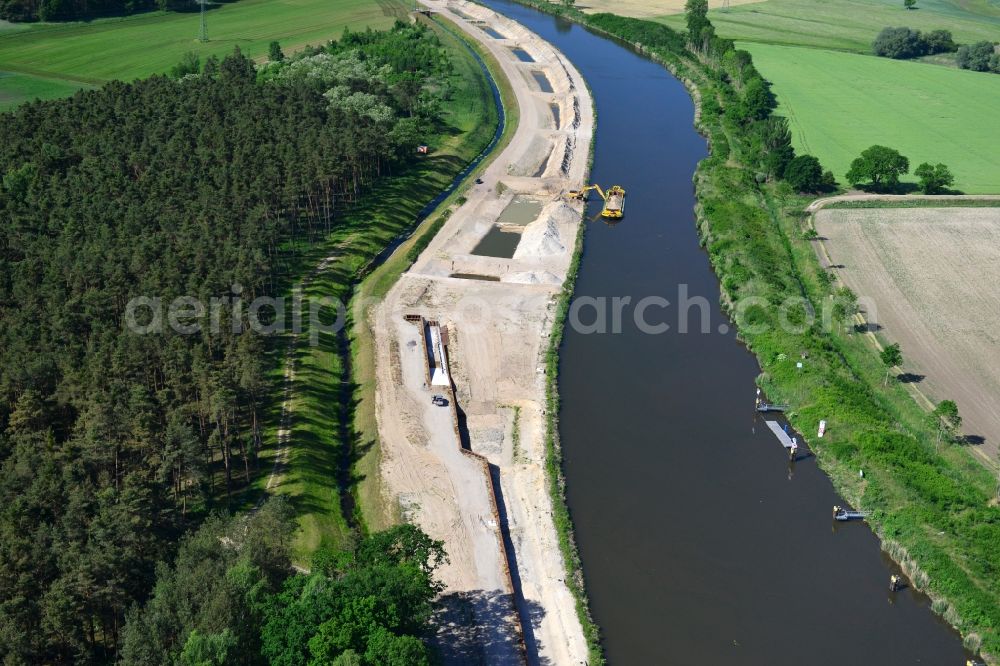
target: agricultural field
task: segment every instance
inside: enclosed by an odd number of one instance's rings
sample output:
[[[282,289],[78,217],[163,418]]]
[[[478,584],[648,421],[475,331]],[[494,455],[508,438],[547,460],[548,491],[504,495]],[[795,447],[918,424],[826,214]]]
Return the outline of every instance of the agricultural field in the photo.
[[[661,18],[665,15],[678,15],[684,12],[685,0],[587,0],[575,4],[576,8],[588,14],[604,12],[639,18],[656,19]],[[709,0],[709,9],[720,9],[723,5],[725,0]],[[730,0],[731,6],[753,3],[759,0]]]
[[[319,44],[339,36],[344,29],[383,28],[392,24],[398,14],[405,14],[405,5],[399,0],[240,0],[234,3],[214,5],[208,12],[208,43],[199,43],[200,18],[198,13],[148,13],[129,17],[80,22],[23,25],[0,23],[0,72],[21,74],[17,77],[0,78],[0,109],[30,98],[49,98],[64,95],[87,84],[99,84],[112,79],[128,80],[167,71],[189,50],[198,53],[203,59],[210,55],[223,56],[237,46],[246,54],[255,58],[265,57],[270,41],[277,40],[287,52],[308,44]]]
[[[876,143],[893,147],[910,159],[911,175],[902,180],[916,181],[911,172],[920,162],[946,163],[955,175],[955,188],[969,194],[993,193],[1000,189],[1000,155],[994,137],[1000,137],[1000,76],[924,64],[825,50],[750,43],[741,45],[752,53],[756,66],[772,84],[780,105],[779,112],[789,118],[796,151],[815,155],[842,182],[851,162],[862,150]]]
[[[976,445],[975,452],[995,460],[1000,440],[1000,356],[996,353],[1000,323],[1000,292],[993,288],[980,289],[976,286],[1000,284],[1000,207],[940,208],[921,207],[882,209],[823,209],[815,215],[815,224],[820,237],[822,261],[836,264],[839,277],[858,294],[867,319],[885,340],[901,343],[904,376],[933,401],[955,400],[964,419],[964,431]]]
[[[53,80],[21,73],[0,71],[0,111],[13,107],[25,101],[36,99],[50,99],[67,96],[82,88],[90,88],[90,84],[83,84],[57,79]]]
[[[928,62],[893,61],[870,56],[871,42],[884,26],[905,26],[926,31],[937,29],[950,30],[958,43],[1000,39],[1000,6],[990,0],[918,0],[917,9],[907,11],[900,0],[769,0],[710,10],[709,17],[720,36],[737,40],[739,47],[752,52],[757,69],[772,83],[783,113],[791,122],[796,150],[816,155],[841,183],[852,159],[873,143],[894,147],[911,159],[911,170],[924,161],[947,163],[956,177],[955,188],[968,193],[997,192],[1000,179],[1000,158],[984,138],[1000,136],[1000,120],[994,111],[1000,103],[1000,80],[999,76],[956,70],[950,57],[930,57]],[[656,19],[677,29],[684,29],[684,15],[670,14]]]
[[[953,0],[918,0],[918,10],[906,11],[901,0],[827,0],[821,3],[810,0],[767,0],[744,4],[733,1],[729,10],[714,9],[709,12],[709,17],[720,36],[742,41],[802,46],[869,53],[872,40],[884,26],[906,26],[926,31],[936,29],[950,30],[958,43],[1000,39],[1000,5],[988,0],[972,0],[960,2]],[[683,5],[682,1],[675,11],[663,11],[658,20],[678,29],[684,28]],[[647,6],[663,6],[653,0],[644,0]]]

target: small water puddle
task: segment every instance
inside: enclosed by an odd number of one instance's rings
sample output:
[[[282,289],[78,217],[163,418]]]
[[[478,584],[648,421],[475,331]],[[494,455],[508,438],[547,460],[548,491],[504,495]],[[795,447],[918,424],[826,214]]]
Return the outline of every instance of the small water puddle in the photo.
[[[531,55],[521,48],[516,48],[511,49],[514,55],[522,62],[535,62],[534,58]]]
[[[561,121],[561,114],[559,105],[555,104],[550,104],[550,108],[553,116],[554,117],[555,129],[560,129]]]
[[[490,230],[481,240],[472,251],[472,255],[500,258],[512,258],[521,239],[521,234],[517,232],[505,231],[494,225]]]
[[[482,281],[499,282],[500,278],[495,276],[491,276],[469,273],[452,273],[448,277],[463,279],[475,280]]]
[[[553,91],[552,85],[546,75],[542,71],[534,70],[531,72],[542,93],[552,93]]]
[[[506,39],[506,37],[492,28],[483,26],[483,29],[489,36],[498,39]]]
[[[502,225],[515,225],[524,226],[535,220],[541,212],[543,205],[541,201],[522,195],[517,195],[510,202],[497,219],[497,224]]]

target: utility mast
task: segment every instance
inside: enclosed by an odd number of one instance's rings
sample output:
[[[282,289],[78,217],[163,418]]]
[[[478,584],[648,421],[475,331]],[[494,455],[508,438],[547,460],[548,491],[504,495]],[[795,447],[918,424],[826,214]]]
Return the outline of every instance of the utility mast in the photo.
[[[199,41],[204,43],[208,41],[207,28],[207,20],[205,11],[206,5],[206,0],[201,0],[200,19],[201,25]]]

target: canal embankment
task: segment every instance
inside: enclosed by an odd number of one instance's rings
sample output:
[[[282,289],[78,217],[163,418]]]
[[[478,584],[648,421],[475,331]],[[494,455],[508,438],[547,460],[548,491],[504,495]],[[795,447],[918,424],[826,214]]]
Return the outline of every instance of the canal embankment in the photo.
[[[509,663],[525,656],[528,663],[578,663],[587,660],[587,647],[563,569],[546,491],[543,452],[544,379],[541,365],[556,297],[565,278],[581,222],[582,206],[564,197],[566,191],[584,186],[593,125],[592,103],[582,77],[558,51],[515,22],[474,4],[428,1],[423,4],[437,16],[447,18],[493,56],[513,90],[521,120],[508,145],[481,174],[410,267],[370,312],[371,328],[375,335],[378,431],[381,449],[380,475],[387,501],[398,504],[400,514],[443,542],[451,560],[439,571],[443,587],[439,645],[446,663]],[[419,337],[410,321],[415,316],[435,321],[448,340],[448,373],[454,388],[435,401],[435,383],[427,383]]]

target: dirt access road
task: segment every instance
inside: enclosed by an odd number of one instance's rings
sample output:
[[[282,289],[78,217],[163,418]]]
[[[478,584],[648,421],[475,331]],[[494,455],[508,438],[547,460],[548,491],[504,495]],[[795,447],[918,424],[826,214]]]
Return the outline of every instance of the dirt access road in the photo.
[[[451,562],[441,570],[446,610],[439,617],[439,642],[448,663],[583,664],[588,656],[573,597],[564,582],[565,571],[553,523],[544,465],[544,359],[558,296],[572,260],[583,204],[566,201],[564,193],[584,185],[594,122],[591,97],[579,72],[553,47],[513,21],[472,3],[424,1],[426,6],[457,24],[493,54],[513,86],[521,120],[508,146],[497,156],[411,269],[403,275],[382,303],[368,310],[376,341],[376,409],[382,456],[380,469],[387,501],[434,538],[443,540]],[[427,351],[421,327],[403,319],[409,313],[437,321],[448,337],[448,367],[467,426],[469,450],[488,459],[500,492],[500,524],[494,517],[487,475],[478,459],[462,451],[449,408],[433,406],[430,398],[442,388],[427,386]],[[510,557],[503,556],[501,523],[509,528]],[[501,237],[507,250],[479,246],[488,235],[487,245]],[[518,628],[523,627],[523,650]]]
[[[964,419],[964,430],[976,444],[971,450],[986,462],[996,465],[1000,428],[1000,288],[1000,207],[823,209],[815,214],[814,223],[822,239],[821,260],[836,266],[840,278],[857,293],[863,304],[865,320],[879,328],[881,336],[900,343],[904,357],[903,370],[916,380],[917,391],[935,402],[945,399],[955,400]]]

